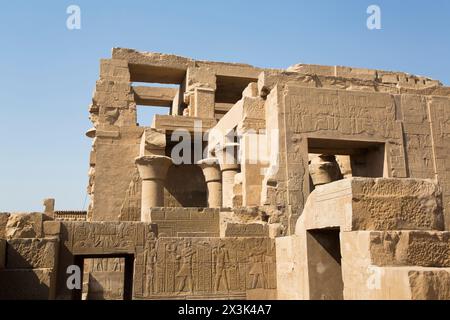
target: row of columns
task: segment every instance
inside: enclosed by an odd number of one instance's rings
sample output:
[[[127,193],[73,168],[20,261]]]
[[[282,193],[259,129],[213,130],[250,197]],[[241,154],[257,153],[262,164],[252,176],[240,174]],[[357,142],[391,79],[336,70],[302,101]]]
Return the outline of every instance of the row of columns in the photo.
[[[207,186],[207,195],[208,207],[214,208],[227,207],[232,207],[232,202],[234,181],[235,177],[239,170],[239,165],[237,155],[239,143],[226,143],[214,152],[216,156],[201,160],[197,163],[200,167],[204,175]],[[153,207],[164,207],[164,184],[168,170],[173,161],[170,157],[158,155],[145,155],[139,157],[135,160],[142,182],[141,215],[145,216],[149,209]]]

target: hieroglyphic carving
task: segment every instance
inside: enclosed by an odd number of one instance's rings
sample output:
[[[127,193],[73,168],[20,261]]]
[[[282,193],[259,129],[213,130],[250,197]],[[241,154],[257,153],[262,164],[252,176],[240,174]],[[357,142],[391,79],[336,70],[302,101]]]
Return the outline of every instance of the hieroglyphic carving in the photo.
[[[424,96],[403,94],[400,99],[401,103],[401,108],[403,119],[403,128],[405,140],[405,146],[407,157],[407,161],[409,172],[409,177],[414,178],[434,178],[434,168],[431,132],[426,101]]]
[[[158,224],[158,237],[193,237],[197,236],[201,237],[214,236],[219,236],[219,210],[214,208],[183,208],[176,207],[172,208],[151,208],[149,214],[151,222]]]
[[[153,249],[147,250],[146,269],[146,281],[145,298],[158,298],[202,296],[229,297],[242,297],[248,289],[272,289],[276,287],[274,256],[274,243],[272,239],[264,238],[161,238],[148,246]]]
[[[145,284],[146,291],[146,295],[154,294],[158,292],[157,283],[157,279],[155,278],[156,268],[157,256],[157,252],[154,241],[151,241],[146,249],[146,252],[144,264],[146,268],[145,272],[146,276],[146,286]]]
[[[293,85],[288,85],[285,90],[283,103],[279,103],[279,116],[283,120],[280,129],[280,144],[285,146],[286,150],[281,150],[280,161],[280,173],[286,168],[284,176],[279,175],[277,183],[277,196],[285,197],[283,203],[289,206],[290,213],[288,233],[293,232],[296,219],[302,211],[305,200],[309,193],[308,160],[308,138],[337,140],[336,139],[385,143],[387,175],[395,177],[407,177],[403,140],[402,123],[398,116],[394,96],[385,93],[365,92],[312,88]]]
[[[144,246],[146,239],[154,239],[156,230],[154,225],[146,223],[134,222],[63,222],[65,233],[64,237],[66,246],[71,250],[73,254],[119,253],[124,252],[135,254],[136,247]]]
[[[286,98],[286,111],[289,115],[287,125],[292,132],[299,133],[316,133],[325,132],[344,135],[357,135],[369,137],[377,136],[387,138],[391,138],[395,137],[395,105],[392,96],[386,94],[362,92],[307,88],[290,86],[288,90],[288,95]]]
[[[436,171],[438,181],[442,188],[444,210],[445,216],[445,221],[446,229],[450,229],[450,154],[447,147],[450,146],[450,99],[443,97],[433,97],[428,106],[430,121],[431,119],[431,129],[433,141],[433,147],[435,166],[435,173]]]
[[[137,167],[134,172],[128,188],[123,202],[120,210],[119,221],[140,221],[141,207],[141,181]]]
[[[226,224],[225,231],[225,237],[268,237],[268,225],[260,223],[232,223],[230,222]]]
[[[259,287],[266,288],[267,284],[266,283],[266,278],[264,270],[264,255],[265,251],[260,248],[255,248],[255,251],[251,251],[250,254],[251,267],[250,268],[249,274],[251,277],[251,283],[250,288],[255,289]]]

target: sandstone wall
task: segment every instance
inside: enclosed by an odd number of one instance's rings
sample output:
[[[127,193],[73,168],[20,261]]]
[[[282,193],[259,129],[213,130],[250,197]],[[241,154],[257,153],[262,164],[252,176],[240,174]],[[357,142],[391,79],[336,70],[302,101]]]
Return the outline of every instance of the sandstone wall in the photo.
[[[268,128],[279,129],[279,167],[275,177],[266,180],[276,181],[276,189],[273,182],[265,188],[266,203],[274,204],[285,207],[290,218],[289,228],[291,233],[296,220],[301,213],[305,202],[310,192],[308,165],[308,154],[316,150],[338,154],[360,149],[373,150],[379,148],[381,156],[374,154],[366,157],[367,161],[379,158],[375,163],[366,162],[366,166],[373,168],[380,165],[379,171],[368,172],[366,176],[437,179],[443,191],[446,229],[450,228],[450,208],[448,188],[447,149],[450,144],[445,144],[448,128],[446,117],[443,110],[450,107],[448,98],[407,94],[400,95],[388,93],[324,89],[289,83],[284,86],[274,86],[266,101],[266,123],[272,116],[275,111],[278,115]]]

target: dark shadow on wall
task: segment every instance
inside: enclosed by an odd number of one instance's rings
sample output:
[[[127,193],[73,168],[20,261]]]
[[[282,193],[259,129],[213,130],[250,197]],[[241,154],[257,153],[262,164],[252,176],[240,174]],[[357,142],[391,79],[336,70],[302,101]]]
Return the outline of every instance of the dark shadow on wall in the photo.
[[[207,192],[206,183],[201,168],[197,165],[181,164],[183,165],[172,165],[168,171],[165,186],[165,201],[164,205],[167,207],[207,207]]]

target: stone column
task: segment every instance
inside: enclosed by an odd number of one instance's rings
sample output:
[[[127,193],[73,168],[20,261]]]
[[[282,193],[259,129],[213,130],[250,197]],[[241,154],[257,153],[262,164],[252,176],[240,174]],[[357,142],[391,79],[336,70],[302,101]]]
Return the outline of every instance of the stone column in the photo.
[[[207,186],[208,200],[208,208],[220,208],[222,205],[222,180],[220,168],[219,163],[217,158],[208,158],[201,160],[197,163],[201,168],[203,172]]]
[[[334,155],[329,155],[321,154],[323,155],[315,156],[310,158],[309,170],[313,184],[317,186],[325,184],[342,179],[342,175],[338,164]]]
[[[171,158],[165,156],[151,155],[144,155],[136,158],[135,162],[138,168],[139,173],[142,180],[141,210],[141,220],[147,214],[150,208],[155,207],[164,207],[164,183],[168,169],[172,163]]]
[[[218,157],[222,174],[222,207],[233,207],[233,191],[235,176],[239,171],[238,155],[238,151],[239,143],[227,143],[216,150],[216,156]]]

